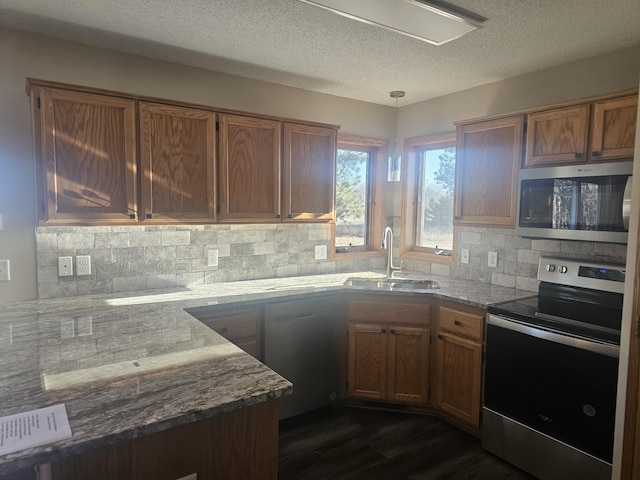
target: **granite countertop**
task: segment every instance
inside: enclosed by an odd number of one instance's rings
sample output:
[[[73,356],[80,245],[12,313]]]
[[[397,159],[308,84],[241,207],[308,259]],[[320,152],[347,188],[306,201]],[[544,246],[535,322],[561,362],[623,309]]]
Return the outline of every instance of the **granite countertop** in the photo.
[[[366,278],[384,276],[379,272],[357,272],[204,285],[188,288],[19,302],[3,304],[0,316],[0,417],[61,403],[65,403],[73,436],[66,440],[5,455],[0,458],[0,476],[20,469],[47,462],[59,455],[69,455],[169,428],[289,394],[292,384],[198,321],[184,310],[285,300],[315,293],[344,291],[344,280],[350,277]],[[411,278],[436,280],[441,288],[419,293],[399,291],[398,295],[425,294],[481,307],[534,294],[525,291],[428,275],[416,275]],[[390,293],[382,289],[351,288],[373,292]]]

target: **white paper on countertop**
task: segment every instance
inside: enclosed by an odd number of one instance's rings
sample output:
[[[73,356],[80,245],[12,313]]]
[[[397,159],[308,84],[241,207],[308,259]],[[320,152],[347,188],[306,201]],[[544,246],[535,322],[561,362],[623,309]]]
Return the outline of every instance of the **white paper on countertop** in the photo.
[[[0,455],[6,454],[33,447],[55,442],[72,436],[65,405],[58,404],[52,406],[8,416],[0,417]]]

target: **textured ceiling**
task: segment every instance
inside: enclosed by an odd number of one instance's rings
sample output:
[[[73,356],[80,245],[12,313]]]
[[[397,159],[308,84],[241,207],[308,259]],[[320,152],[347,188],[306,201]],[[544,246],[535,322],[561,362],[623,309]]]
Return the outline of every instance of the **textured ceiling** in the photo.
[[[488,18],[484,27],[462,38],[440,46],[435,46],[375,26],[364,24],[296,0],[202,0],[180,1],[153,0],[0,0],[0,26],[23,30],[226,73],[384,105],[395,105],[388,92],[405,89],[407,96],[399,102],[401,106],[526,73],[640,44],[640,5],[638,0],[453,0],[449,2]]]

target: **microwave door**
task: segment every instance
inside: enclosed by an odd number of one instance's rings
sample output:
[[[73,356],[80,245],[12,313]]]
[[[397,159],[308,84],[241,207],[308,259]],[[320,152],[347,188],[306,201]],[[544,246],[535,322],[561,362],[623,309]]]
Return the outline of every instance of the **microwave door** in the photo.
[[[590,241],[623,244],[627,242],[627,229],[625,225],[625,215],[621,212],[626,205],[628,211],[629,202],[625,202],[625,188],[632,172],[633,162],[618,162],[613,163],[522,169],[520,173],[516,233],[524,237]]]

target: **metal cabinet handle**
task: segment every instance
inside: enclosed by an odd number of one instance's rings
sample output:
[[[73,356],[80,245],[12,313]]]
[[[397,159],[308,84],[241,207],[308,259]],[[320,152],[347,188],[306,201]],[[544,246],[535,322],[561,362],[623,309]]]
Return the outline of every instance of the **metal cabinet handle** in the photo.
[[[592,152],[592,156],[594,157],[598,157],[601,156],[601,152],[597,151],[593,151],[595,152]]]
[[[136,217],[136,215],[134,214],[129,214],[129,218],[131,219],[135,219]]]
[[[575,153],[575,158],[577,159],[581,159],[583,156],[583,154],[579,152]]]
[[[454,325],[459,326],[463,325],[462,324],[462,322],[458,320],[454,320]]]
[[[381,331],[381,333],[386,333],[386,329],[384,328],[382,328]]]
[[[391,329],[390,332],[390,334],[395,334],[395,330],[393,329]]]

